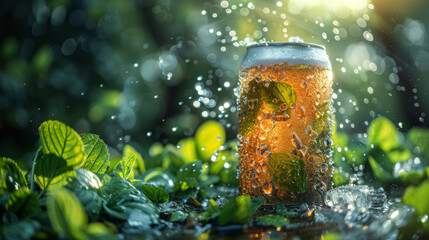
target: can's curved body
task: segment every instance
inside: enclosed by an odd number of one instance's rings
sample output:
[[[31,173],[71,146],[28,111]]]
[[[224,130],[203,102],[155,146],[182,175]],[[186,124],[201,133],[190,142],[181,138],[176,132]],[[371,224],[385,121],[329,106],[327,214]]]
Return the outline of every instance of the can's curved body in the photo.
[[[239,186],[240,194],[247,194],[252,197],[264,197],[269,205],[281,202],[288,205],[304,203],[316,204],[323,202],[323,194],[332,187],[332,129],[334,124],[332,109],[332,75],[330,62],[324,48],[318,45],[303,43],[266,43],[249,46],[240,70],[240,81],[238,105],[239,109],[239,130],[238,139],[240,170],[239,179]]]

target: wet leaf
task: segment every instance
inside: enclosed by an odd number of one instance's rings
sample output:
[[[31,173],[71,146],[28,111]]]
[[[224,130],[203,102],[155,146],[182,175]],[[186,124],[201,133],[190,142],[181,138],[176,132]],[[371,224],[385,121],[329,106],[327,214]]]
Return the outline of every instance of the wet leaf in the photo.
[[[287,103],[288,107],[293,106],[296,104],[296,96],[295,92],[291,86],[286,83],[280,82],[275,82],[273,80],[267,88],[270,98],[266,100],[270,103],[275,103],[276,101],[280,101],[280,103]]]
[[[98,219],[99,217],[100,211],[105,200],[101,197],[100,197],[96,191],[96,189],[90,188],[86,186],[79,184],[81,183],[77,180],[67,185],[67,188],[72,191],[74,195],[78,198],[90,220],[94,221]]]
[[[19,167],[16,162],[9,158],[0,157],[0,195],[7,193],[10,193],[16,190],[27,187],[27,182],[24,175]]]
[[[172,222],[179,221],[185,219],[187,219],[185,218],[189,215],[185,213],[184,212],[179,210],[180,211],[177,211],[173,212],[171,217],[170,220]]]
[[[163,189],[158,187],[148,185],[144,185],[138,190],[141,190],[150,200],[154,202],[161,203],[165,202],[169,200],[169,196],[167,192]]]
[[[137,174],[141,174],[145,172],[146,170],[144,161],[140,153],[135,150],[134,148],[129,145],[126,145],[124,148],[124,158],[126,158],[128,156],[134,155],[135,157],[135,161],[134,168],[137,169]]]
[[[170,144],[168,144],[164,149],[162,164],[162,168],[170,172],[175,173],[177,172],[184,163],[184,160],[182,155],[180,151],[174,146]]]
[[[282,217],[283,216],[269,214],[269,215],[258,216],[256,219],[260,224],[272,226],[278,227],[282,227],[286,226],[289,222],[286,218]]]
[[[70,177],[75,178],[76,174],[73,167],[68,165],[67,164],[66,160],[53,154],[44,154],[36,163],[34,173],[34,177],[36,182],[42,190],[43,189],[48,188],[54,185],[54,184],[59,187],[67,184],[67,178]]]
[[[421,155],[427,160],[429,161],[429,130],[424,128],[414,127],[408,133],[408,137],[413,144],[415,146],[419,147]]]
[[[189,138],[185,138],[179,141],[178,144],[180,146],[179,150],[182,154],[185,163],[187,163],[198,160],[197,147],[196,141],[191,137],[187,137]]]
[[[417,186],[409,186],[406,190],[403,198],[405,204],[409,204],[413,206],[416,210],[418,215],[420,216],[429,215],[429,205],[427,201],[428,198],[429,200],[429,180],[426,180]],[[429,230],[429,221],[427,221],[423,223],[423,225],[428,232]]]
[[[304,192],[306,187],[306,182],[307,174],[305,164],[303,160],[299,157],[290,153],[274,153],[269,157],[268,162],[268,170],[273,179],[274,182],[284,187],[288,188],[289,191]]]
[[[47,211],[49,218],[50,223],[53,229],[58,233],[62,233],[72,238],[77,238],[82,239],[83,237],[82,229],[86,226],[88,221],[82,205],[73,193],[66,189],[62,188],[54,191],[51,191],[47,198],[46,205]]]
[[[99,173],[103,174],[107,172],[110,163],[109,160],[109,155],[107,146],[102,139],[100,139],[98,135],[87,133],[79,134],[84,144],[84,154],[86,159],[84,164],[82,168],[86,169],[95,173]]]
[[[117,164],[113,170],[113,175],[118,176],[127,180],[130,175],[134,165],[137,156],[135,154],[131,154],[123,157],[123,159]]]
[[[150,170],[145,173],[143,180],[144,183],[148,183],[155,186],[163,188],[168,191],[169,191],[173,188],[174,184],[174,180],[171,176],[164,172],[157,170]]]
[[[84,164],[85,159],[84,154],[84,146],[82,141],[78,134],[71,128],[60,122],[56,121],[49,120],[41,124],[39,128],[39,133],[44,155],[45,154],[52,154],[64,159],[67,163],[67,166],[79,167]]]
[[[250,203],[251,213],[252,214],[253,214],[257,211],[259,207],[265,203],[265,198],[258,197],[256,198],[252,198]]]
[[[208,210],[204,213],[203,218],[208,221],[209,220],[215,218],[220,214],[220,210],[218,205],[217,204],[215,200],[211,199],[209,199],[209,206]]]
[[[371,122],[371,123],[368,129],[368,146],[372,145],[377,146],[384,151],[387,152],[399,146],[399,135],[397,130],[392,122],[388,118],[382,117]]]
[[[23,188],[18,190],[11,193],[6,203],[6,209],[7,211],[15,213],[19,218],[23,218],[30,217],[38,213],[39,211],[39,202],[35,193],[34,193],[27,188]]]
[[[111,180],[104,184],[99,190],[99,191],[103,197],[107,198],[113,194],[117,193],[125,189],[133,189],[135,193],[138,193],[138,190],[130,183],[126,180],[120,177],[112,177]]]
[[[0,227],[0,231],[2,239],[31,239],[40,228],[40,223],[34,220],[29,219],[25,219],[27,220],[24,220],[13,222],[9,224],[2,224]]]
[[[188,163],[181,167],[178,173],[177,174],[176,182],[175,183],[174,190],[175,192],[188,190],[190,188],[194,188],[198,187],[198,179],[201,174],[202,170],[202,165],[201,161],[197,161],[189,163]]]
[[[102,184],[98,176],[92,172],[85,169],[76,169],[76,177],[79,184],[88,189],[90,188],[99,189],[102,185]]]
[[[247,224],[251,218],[250,197],[246,195],[242,195],[228,202],[221,210],[219,215],[218,222],[219,225],[234,224]]]
[[[222,125],[215,121],[207,121],[200,126],[197,130],[195,135],[195,139],[199,155],[202,160],[209,160],[210,158],[219,147],[225,143],[225,131]]]
[[[278,203],[275,207],[275,212],[286,218],[298,218],[300,214],[298,213],[300,212],[289,211],[284,204],[280,203]]]

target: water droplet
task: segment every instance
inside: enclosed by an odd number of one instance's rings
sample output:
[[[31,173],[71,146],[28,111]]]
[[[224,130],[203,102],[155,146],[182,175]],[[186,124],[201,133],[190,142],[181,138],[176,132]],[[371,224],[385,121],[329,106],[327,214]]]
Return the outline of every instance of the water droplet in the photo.
[[[279,113],[281,114],[274,113],[272,116],[273,120],[276,121],[286,121],[290,119],[290,116],[287,114],[283,114]]]
[[[267,87],[269,87],[270,83],[270,80],[265,80],[264,82],[264,86]]]
[[[266,115],[266,117],[261,121],[260,126],[260,127],[263,131],[268,132],[272,130],[275,126],[275,122],[274,119],[272,119],[270,115]]]
[[[260,140],[264,140],[267,139],[268,135],[268,132],[263,131],[259,133],[258,137]]]
[[[306,89],[308,85],[307,81],[303,80],[302,80],[300,84],[300,86],[304,89]]]
[[[308,162],[310,163],[314,163],[315,157],[314,155],[310,155],[307,159]]]
[[[246,177],[250,179],[253,179],[255,176],[255,171],[253,168],[252,170],[248,170],[246,173]]]
[[[281,103],[280,106],[280,111],[284,111],[288,108],[288,104],[284,102],[285,103]]]
[[[274,187],[274,183],[272,181],[268,181],[264,183],[263,186],[263,190],[265,194],[272,194]]]
[[[294,116],[299,119],[300,119],[304,116],[305,112],[305,110],[303,106],[297,106],[294,110]]]
[[[262,166],[263,173],[264,171],[266,173],[268,170],[268,164],[267,163],[263,163]]]
[[[302,144],[300,140],[296,134],[297,133],[293,132],[290,135],[292,144],[298,149],[301,149],[302,148]]]
[[[254,188],[259,187],[260,184],[258,178],[255,178],[252,182],[252,187]]]

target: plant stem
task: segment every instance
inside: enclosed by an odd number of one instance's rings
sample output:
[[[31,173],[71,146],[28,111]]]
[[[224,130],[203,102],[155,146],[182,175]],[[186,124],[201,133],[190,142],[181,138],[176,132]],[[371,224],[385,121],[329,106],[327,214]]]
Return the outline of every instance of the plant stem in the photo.
[[[34,159],[33,157],[33,161],[31,173],[31,191],[35,190],[34,189],[34,172],[36,163],[40,153],[42,150],[42,146],[40,146],[35,154]]]

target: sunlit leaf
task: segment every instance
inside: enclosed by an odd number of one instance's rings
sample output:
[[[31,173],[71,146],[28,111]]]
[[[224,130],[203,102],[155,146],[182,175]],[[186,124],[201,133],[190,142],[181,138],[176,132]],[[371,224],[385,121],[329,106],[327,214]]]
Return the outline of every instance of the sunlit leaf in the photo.
[[[274,153],[269,157],[268,162],[268,170],[273,179],[273,181],[281,186],[286,187],[289,191],[304,192],[306,187],[307,175],[305,164],[303,160],[299,157],[293,154],[287,153]]]
[[[417,186],[409,186],[406,190],[404,196],[404,203],[412,205],[416,210],[418,215],[420,216],[429,215],[429,205],[427,201],[428,198],[429,200],[429,180],[426,180],[419,185]],[[429,221],[425,221],[423,224],[424,228],[425,226],[426,231],[429,231]]]
[[[278,227],[282,227],[286,226],[289,222],[288,219],[287,219],[283,217],[282,216],[269,214],[269,215],[258,216],[256,219],[258,223],[265,225],[273,226]]]
[[[207,121],[199,127],[195,134],[195,138],[199,154],[202,160],[209,160],[216,150],[218,150],[221,145],[225,143],[225,131],[222,125],[215,121]]]
[[[408,137],[413,144],[415,146],[419,147],[420,152],[423,157],[427,160],[429,161],[429,130],[424,128],[414,127],[408,133]]]
[[[388,118],[381,117],[371,122],[371,123],[368,129],[368,142],[369,146],[372,145],[377,146],[384,151],[388,152],[399,145],[399,135],[397,130],[392,122]]]
[[[250,197],[246,195],[242,195],[228,202],[221,210],[219,215],[218,222],[219,225],[234,224],[247,224],[251,218]]]
[[[203,217],[205,220],[209,220],[215,218],[220,214],[220,210],[218,205],[217,204],[215,200],[211,199],[209,199],[209,206],[208,210],[204,213]]]
[[[58,233],[62,233],[72,238],[76,238],[83,239],[82,230],[87,224],[87,217],[84,211],[83,207],[75,195],[68,190],[64,188],[53,191],[51,191],[47,198],[46,205],[47,211],[49,218],[50,223],[53,229]]]
[[[198,160],[197,149],[197,145],[194,139],[195,138],[189,137],[187,138],[185,138],[179,141],[178,144],[180,146],[179,150],[182,154],[185,163],[191,162],[197,160]]]
[[[170,144],[164,148],[164,150],[162,164],[162,168],[167,170],[173,173],[176,173],[184,163],[184,161],[182,153],[174,146]]]
[[[345,176],[344,170],[342,171],[338,170],[340,169],[335,169],[332,178],[335,187],[336,187],[348,184],[349,180],[349,178]]]
[[[185,219],[187,219],[185,218],[189,215],[187,214],[182,211],[176,211],[174,212],[173,212],[171,217],[170,220],[172,222],[179,221]]]
[[[86,159],[84,164],[82,168],[86,169],[95,173],[102,173],[100,174],[106,173],[109,167],[109,155],[107,146],[102,139],[100,139],[98,135],[88,133],[80,134],[80,136],[84,145],[84,154]]]
[[[136,155],[134,154],[129,154],[131,155],[124,156],[122,160],[115,166],[112,173],[116,176],[118,176],[125,179],[128,179],[135,163],[136,157]]]
[[[97,222],[92,222],[94,223],[90,223],[85,230],[85,233],[88,239],[95,240],[113,240],[117,239],[106,226],[101,223]]]
[[[55,184],[55,185],[60,186],[67,184],[67,178],[70,177],[75,178],[76,174],[73,167],[68,165],[67,164],[66,160],[53,154],[45,154],[37,161],[35,166],[34,175],[35,180],[41,189],[44,189],[50,187]]]
[[[172,189],[174,185],[174,179],[166,173],[158,170],[150,170],[152,171],[147,171],[144,176],[143,181],[145,183],[149,183],[152,185],[166,189],[168,191]]]
[[[124,158],[134,155],[135,157],[135,159],[134,168],[138,170],[138,172],[136,173],[140,174],[144,173],[146,171],[145,166],[145,164],[142,157],[134,148],[129,145],[126,145],[124,148]]]
[[[79,167],[83,164],[85,159],[84,154],[84,146],[82,141],[78,134],[71,128],[60,122],[56,121],[49,120],[41,124],[39,128],[40,139],[42,144],[43,152],[45,154],[52,154],[64,159],[68,166]]]
[[[34,215],[39,212],[39,202],[35,193],[34,193],[27,188],[23,188],[18,190],[11,193],[6,203],[6,207],[7,211],[15,213],[18,217],[23,218],[30,217]]]
[[[126,180],[120,177],[112,177],[109,181],[102,186],[99,190],[102,196],[107,197],[108,197],[113,194],[117,193],[125,189],[131,189],[136,190],[133,192],[137,193],[138,191],[133,185]]]
[[[92,172],[85,169],[76,169],[76,178],[80,185],[86,188],[92,188],[99,189],[102,185],[102,184],[98,176]]]
[[[2,157],[0,157],[0,194],[4,194],[9,192],[9,193],[19,189],[27,187],[27,182],[24,176],[24,175],[19,167],[16,162],[11,159]]]
[[[199,160],[194,162],[188,163],[181,167],[178,173],[177,174],[176,183],[175,181],[174,191],[184,191],[190,188],[198,187],[198,179],[202,171],[202,164]]]

